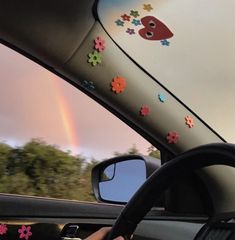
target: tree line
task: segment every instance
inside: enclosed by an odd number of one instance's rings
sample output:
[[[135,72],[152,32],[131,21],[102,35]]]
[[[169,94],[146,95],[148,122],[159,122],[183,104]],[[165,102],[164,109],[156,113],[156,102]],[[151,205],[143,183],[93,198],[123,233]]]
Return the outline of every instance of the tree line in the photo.
[[[20,147],[12,147],[4,143],[0,143],[0,193],[7,193],[36,196],[48,197],[86,201],[95,201],[91,185],[91,168],[99,162],[95,159],[88,161],[83,155],[72,156],[69,152],[61,151],[57,146],[50,145],[43,141],[38,139],[34,139]],[[138,154],[139,152],[134,144],[127,152],[123,153],[115,152],[114,156],[126,154]],[[148,150],[149,155],[155,157],[160,158],[160,152],[151,145]]]

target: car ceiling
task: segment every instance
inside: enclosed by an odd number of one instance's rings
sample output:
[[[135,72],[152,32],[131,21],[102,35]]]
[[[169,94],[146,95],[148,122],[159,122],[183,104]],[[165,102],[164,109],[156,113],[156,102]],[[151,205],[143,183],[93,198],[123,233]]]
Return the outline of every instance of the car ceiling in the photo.
[[[0,18],[0,35],[2,40],[8,42],[17,47],[31,54],[50,66],[55,66],[60,65],[68,61],[73,54],[80,45],[92,27],[95,21],[92,13],[92,9],[94,4],[94,0],[76,1],[78,0],[60,1],[53,0],[49,1],[45,0],[36,1],[24,0],[22,1],[0,1],[0,7],[1,11]]]
[[[95,20],[96,1],[79,1],[75,0],[65,1],[57,1],[53,0],[49,2],[45,0],[35,1],[24,0],[19,2],[15,0],[10,2],[0,1],[0,40],[5,44],[15,49],[54,72],[60,75],[100,103],[152,143],[160,149],[166,148],[172,153],[178,153],[197,146],[203,144],[214,142],[220,142],[222,139],[217,135],[203,122],[199,119],[196,123],[197,129],[189,131],[182,120],[183,116],[190,114],[188,109],[175,99],[172,95],[168,97],[168,108],[160,105],[157,111],[151,113],[152,118],[148,118],[147,122],[142,123],[144,118],[136,118],[137,109],[145,102],[151,103],[149,108],[155,108],[155,103],[152,99],[153,94],[152,90],[160,92],[165,90],[159,85],[145,72],[130,59],[126,55],[112,40],[99,23]],[[101,34],[104,36],[109,47],[102,56],[106,60],[100,68],[96,68],[92,71],[93,68],[87,64],[87,55],[92,47],[92,43],[95,37]],[[106,90],[110,88],[110,81],[115,75],[119,74],[124,76],[129,79],[129,87],[122,96],[122,98],[113,98],[113,93]],[[182,141],[178,144],[172,145],[166,143],[166,133],[174,126],[175,131],[179,128],[184,139],[191,139],[191,141]],[[82,79],[88,81],[93,81],[96,86],[96,90],[93,94],[81,87]],[[141,96],[133,102],[130,96]],[[158,118],[158,124],[155,123]],[[171,119],[175,119],[174,123]]]

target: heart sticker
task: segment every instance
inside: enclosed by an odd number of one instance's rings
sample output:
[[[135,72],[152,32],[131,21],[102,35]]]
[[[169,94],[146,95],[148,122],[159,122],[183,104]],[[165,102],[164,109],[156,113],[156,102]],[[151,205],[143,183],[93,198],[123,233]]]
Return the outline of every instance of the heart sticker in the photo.
[[[156,18],[152,16],[147,16],[141,19],[141,23],[143,24],[144,28],[140,29],[139,32],[140,36],[145,39],[150,40],[164,40],[173,37],[173,34],[166,25]]]

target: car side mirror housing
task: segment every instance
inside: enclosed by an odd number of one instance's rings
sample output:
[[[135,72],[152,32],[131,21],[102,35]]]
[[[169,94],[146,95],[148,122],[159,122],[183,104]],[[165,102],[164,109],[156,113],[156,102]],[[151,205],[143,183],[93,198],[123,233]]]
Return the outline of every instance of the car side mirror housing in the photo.
[[[145,181],[155,170],[159,168],[161,164],[160,160],[152,157],[139,155],[127,155],[113,158],[102,162],[95,166],[92,171],[92,179],[93,191],[97,200],[100,202],[103,202],[119,204],[126,204],[134,194]]]

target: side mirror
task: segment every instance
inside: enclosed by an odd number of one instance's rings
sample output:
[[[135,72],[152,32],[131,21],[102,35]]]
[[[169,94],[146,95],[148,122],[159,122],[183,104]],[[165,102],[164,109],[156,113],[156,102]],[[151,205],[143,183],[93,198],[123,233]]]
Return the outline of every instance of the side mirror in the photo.
[[[152,157],[137,155],[130,155],[128,156],[123,156],[110,159],[102,162],[95,166],[92,171],[92,180],[93,190],[97,200],[103,202],[123,204],[127,203],[134,194],[145,181],[155,170],[159,168],[161,164],[159,159],[152,158]]]

